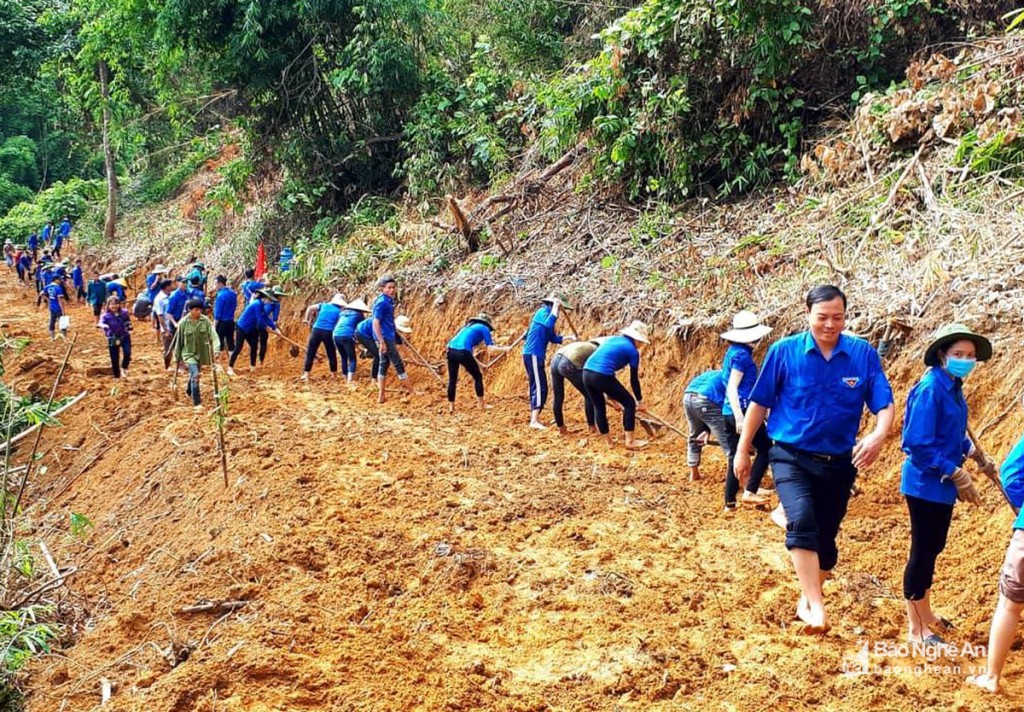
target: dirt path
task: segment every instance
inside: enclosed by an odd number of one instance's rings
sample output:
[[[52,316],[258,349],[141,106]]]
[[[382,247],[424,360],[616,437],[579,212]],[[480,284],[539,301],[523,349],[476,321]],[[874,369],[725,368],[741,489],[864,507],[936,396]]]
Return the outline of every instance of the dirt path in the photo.
[[[665,437],[640,454],[609,452],[578,433],[569,439],[526,430],[518,362],[514,357],[492,379],[498,408],[446,417],[442,389],[418,371],[412,372],[422,394],[377,407],[361,361],[362,382],[351,390],[328,380],[320,364],[309,386],[295,382],[300,366],[276,343],[265,373],[232,381],[227,438],[232,487],[225,492],[217,464],[215,424],[170,390],[152,334],[139,328],[132,377],[119,385],[98,372],[108,364],[103,341],[86,307],[74,307],[73,320],[81,335],[63,394],[90,389],[90,396],[44,437],[48,470],[30,489],[34,526],[66,528],[71,512],[86,514],[96,526],[84,543],[65,535],[50,542],[60,561],[82,566],[64,607],[76,615],[77,644],[30,666],[30,710],[90,709],[99,702],[100,678],[114,682],[113,710],[610,709],[1020,709],[1024,656],[1015,651],[1008,668],[1008,697],[988,698],[961,685],[973,658],[934,663],[964,666],[962,671],[842,674],[864,641],[896,644],[904,638],[900,579],[907,545],[907,518],[898,490],[898,436],[890,441],[882,464],[866,474],[841,536],[839,568],[826,593],[837,628],[824,639],[809,639],[789,630],[797,591],[779,530],[760,512],[746,509],[730,520],[720,516],[722,457],[708,448],[701,483],[686,482],[682,440]],[[959,623],[956,641],[984,644],[1011,518],[988,489],[981,510],[958,509],[934,594],[939,610]],[[5,272],[0,283],[0,321],[34,341],[9,369],[17,388],[43,390],[50,384],[64,347],[45,340],[45,316]],[[685,358],[666,348],[647,367],[653,404],[675,416],[685,377],[715,359],[718,346],[695,346]],[[419,331],[421,350],[439,353],[448,327],[466,314],[448,311],[443,324]],[[977,378],[979,393],[1021,376],[1021,367],[1006,361]],[[249,605],[230,613],[184,614],[180,608],[205,600],[248,600]],[[1020,419],[1013,414],[986,438],[997,455],[1008,451]],[[907,361],[892,369],[900,401],[919,369]],[[871,654],[870,664],[910,666],[927,662]],[[992,399],[979,413],[982,423],[1006,404]],[[579,402],[569,395],[570,416],[580,430]]]

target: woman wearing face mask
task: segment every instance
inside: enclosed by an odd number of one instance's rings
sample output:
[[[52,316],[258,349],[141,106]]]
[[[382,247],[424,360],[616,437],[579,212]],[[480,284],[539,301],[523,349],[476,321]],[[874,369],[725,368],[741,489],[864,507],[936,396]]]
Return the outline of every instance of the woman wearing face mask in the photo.
[[[938,330],[924,355],[924,363],[929,367],[908,395],[903,428],[902,449],[906,455],[902,470],[901,492],[906,498],[911,523],[911,546],[904,574],[903,584],[908,620],[910,642],[937,644],[944,642],[937,632],[950,627],[949,622],[933,613],[930,598],[936,559],[944,549],[956,499],[978,504],[979,498],[970,476],[961,466],[967,456],[974,456],[980,467],[991,466],[976,451],[967,435],[968,409],[962,391],[962,383],[978,362],[988,360],[992,353],[991,342],[961,324],[949,324]]]

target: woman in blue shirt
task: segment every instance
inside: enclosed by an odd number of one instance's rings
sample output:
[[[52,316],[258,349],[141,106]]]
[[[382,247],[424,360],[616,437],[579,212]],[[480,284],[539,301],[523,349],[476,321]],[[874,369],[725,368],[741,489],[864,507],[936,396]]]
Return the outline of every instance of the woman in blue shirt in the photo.
[[[945,547],[955,502],[958,498],[976,504],[980,501],[970,476],[962,467],[965,458],[976,452],[967,434],[968,408],[962,392],[962,381],[973,369],[978,361],[987,361],[993,351],[988,340],[960,324],[951,324],[939,329],[924,356],[924,363],[929,367],[908,395],[903,426],[902,450],[907,455],[902,468],[901,492],[906,498],[911,524],[911,546],[903,578],[903,589],[907,612],[910,642],[942,643],[938,631],[950,625],[932,612],[930,597],[936,559]],[[979,465],[988,466],[978,455]]]
[[[722,410],[727,438],[722,444],[727,458],[727,469],[725,485],[725,510],[727,514],[735,511],[740,486],[734,472],[734,460],[737,449],[750,394],[757,379],[758,369],[752,355],[754,345],[772,331],[771,327],[761,324],[759,318],[751,311],[740,311],[733,318],[733,328],[720,336],[729,343],[724,357],[721,372],[722,383],[726,385]],[[749,479],[744,490],[742,501],[747,504],[762,505],[768,502],[769,498],[759,493],[760,484],[769,466],[768,455],[771,443],[763,423],[754,435],[753,444],[757,454],[753,462]]]
[[[485,403],[483,380],[480,366],[474,354],[474,349],[482,343],[487,348],[506,352],[512,347],[500,347],[494,345],[492,337],[493,326],[489,315],[482,313],[469,319],[466,324],[450,341],[446,352],[448,377],[447,396],[449,404],[449,413],[454,413],[459,367],[464,368],[474,380],[475,391],[480,409],[490,408]]]
[[[357,368],[357,360],[355,344],[355,329],[371,310],[362,298],[346,304],[332,332],[333,341],[341,359],[341,371],[345,374],[347,382],[352,382]]]
[[[606,396],[620,403],[623,408],[623,422],[626,448],[637,449],[647,445],[646,441],[634,439],[636,412],[644,410],[638,372],[640,357],[640,345],[649,344],[647,325],[639,321],[633,321],[630,326],[622,330],[619,335],[611,337],[604,341],[584,364],[583,381],[593,401],[598,432],[607,444],[611,444],[607,414]],[[633,396],[615,378],[616,372],[628,365],[630,369],[630,380]]]
[[[228,376],[236,376],[233,366],[239,355],[244,344],[249,346],[250,372],[255,370],[260,333],[270,331],[281,334],[275,322],[267,314],[264,306],[277,302],[277,297],[258,289],[254,294],[256,300],[246,306],[236,323],[235,346],[229,359]]]
[[[333,338],[333,331],[338,322],[346,302],[344,295],[340,293],[335,293],[329,302],[314,304],[307,308],[303,321],[312,327],[306,349],[306,354],[301,381],[308,381],[310,372],[321,343],[327,355],[332,378],[337,378],[337,354]]]

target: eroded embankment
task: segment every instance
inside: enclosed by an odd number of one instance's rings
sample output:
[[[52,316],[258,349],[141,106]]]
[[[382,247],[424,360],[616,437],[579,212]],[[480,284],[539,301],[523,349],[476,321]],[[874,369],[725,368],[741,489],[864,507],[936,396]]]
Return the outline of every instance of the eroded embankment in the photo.
[[[526,429],[525,379],[516,353],[486,378],[497,407],[486,415],[471,411],[468,383],[460,391],[461,412],[448,418],[442,389],[422,370],[411,369],[419,395],[377,406],[366,379],[350,390],[326,378],[326,366],[317,365],[309,386],[294,381],[302,365],[275,342],[265,372],[232,381],[227,434],[232,487],[225,491],[218,467],[214,424],[171,391],[151,335],[140,330],[132,378],[120,384],[88,373],[106,365],[105,349],[83,306],[73,314],[82,333],[63,392],[92,391],[44,441],[46,471],[30,489],[34,531],[65,531],[69,512],[85,513],[96,526],[86,542],[49,536],[59,562],[81,566],[64,607],[76,613],[74,646],[31,664],[29,682],[31,710],[88,709],[98,703],[101,677],[114,682],[114,710],[491,709],[796,709],[1019,708],[1024,658],[1015,652],[1008,669],[1008,697],[990,698],[961,686],[963,674],[842,676],[843,658],[857,653],[861,641],[902,640],[901,578],[908,522],[898,490],[898,434],[863,480],[841,536],[841,563],[826,591],[837,627],[827,638],[811,640],[789,631],[796,590],[780,533],[760,511],[744,510],[731,520],[720,517],[722,457],[708,449],[703,482],[686,482],[683,442],[667,436],[636,455],[606,450],[582,435],[579,399],[569,394],[570,439]],[[958,507],[934,593],[938,610],[958,622],[956,640],[984,643],[1011,518],[992,489],[983,486],[983,508]],[[718,362],[721,344],[709,333],[682,342],[656,334],[657,348],[645,358],[644,382],[651,408],[681,424],[679,397],[688,377]],[[45,318],[5,273],[0,303],[12,330],[35,340],[11,365],[16,383],[49,383],[63,346],[45,341]],[[1024,366],[1005,350],[969,380],[975,423],[988,423],[1014,401]],[[423,295],[406,295],[418,349],[435,358],[457,325],[481,307],[468,297],[438,306]],[[1013,408],[984,434],[995,455],[1006,454],[1024,423]],[[888,368],[901,403],[920,370],[909,350]],[[518,335],[529,313],[520,309],[499,312],[489,305],[504,343]],[[204,600],[247,600],[249,605],[230,613],[186,614],[180,608]],[[301,337],[297,297],[286,311],[289,334]],[[586,335],[597,329],[596,315],[576,312],[574,319]]]

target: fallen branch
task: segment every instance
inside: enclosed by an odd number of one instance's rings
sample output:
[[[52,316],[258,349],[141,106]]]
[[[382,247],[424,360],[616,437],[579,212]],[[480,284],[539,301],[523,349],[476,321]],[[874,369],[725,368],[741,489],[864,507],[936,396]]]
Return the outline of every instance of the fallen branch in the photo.
[[[236,600],[232,601],[205,601],[189,606],[182,607],[180,610],[181,613],[191,614],[213,612],[234,611],[247,605],[251,602],[247,600]]]

